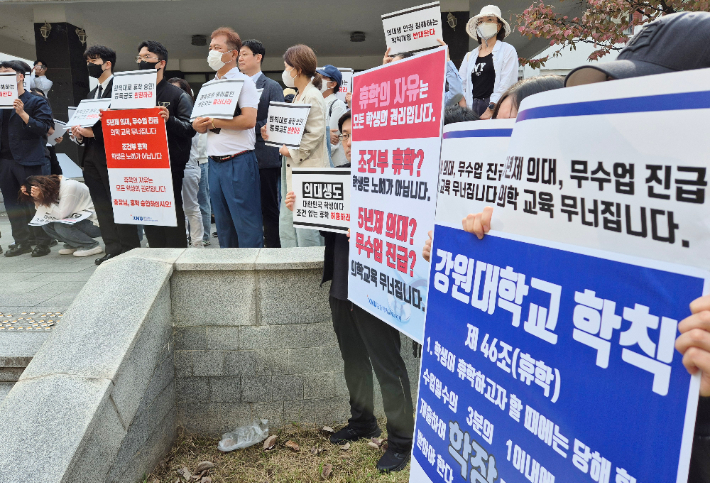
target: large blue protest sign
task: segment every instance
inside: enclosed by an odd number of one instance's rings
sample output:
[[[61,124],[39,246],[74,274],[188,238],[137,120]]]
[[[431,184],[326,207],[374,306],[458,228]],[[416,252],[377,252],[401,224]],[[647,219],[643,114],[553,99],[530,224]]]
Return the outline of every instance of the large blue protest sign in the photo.
[[[688,315],[688,304],[703,293],[706,273],[687,267],[497,233],[480,241],[462,230],[437,225],[431,264],[428,316],[425,330],[411,481],[531,482],[686,482],[698,394],[698,376],[691,377],[681,363],[682,356],[674,350],[678,322]]]

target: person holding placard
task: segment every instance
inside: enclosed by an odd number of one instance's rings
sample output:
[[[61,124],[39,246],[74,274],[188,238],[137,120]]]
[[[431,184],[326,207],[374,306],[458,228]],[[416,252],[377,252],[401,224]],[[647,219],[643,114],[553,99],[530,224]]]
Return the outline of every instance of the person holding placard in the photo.
[[[48,176],[30,176],[20,189],[19,197],[23,200],[36,206],[38,216],[59,220],[64,220],[70,218],[84,218],[73,224],[68,224],[57,221],[46,224],[41,227],[48,235],[63,242],[65,246],[58,251],[60,255],[73,255],[79,257],[84,257],[102,253],[103,249],[95,239],[101,236],[89,191],[85,184],[56,175]]]
[[[45,148],[46,136],[53,124],[51,108],[45,98],[32,94],[24,89],[24,80],[25,72],[29,72],[30,67],[22,61],[13,60],[0,63],[0,73],[15,73],[18,98],[14,100],[13,109],[2,109],[0,119],[0,188],[2,192],[15,244],[5,252],[5,256],[12,257],[31,252],[33,257],[43,256],[50,253],[50,237],[39,228],[27,226],[35,213],[31,204],[18,201],[17,194],[21,186],[29,176],[50,174],[50,163]],[[31,234],[35,241],[36,246],[33,251],[30,242]]]
[[[156,88],[156,103],[160,110],[160,114],[165,120],[172,178],[173,191],[177,222],[177,227],[165,226],[145,225],[144,229],[150,248],[185,248],[187,244],[185,221],[182,199],[182,189],[185,167],[189,159],[192,142],[195,132],[190,121],[193,104],[190,95],[177,86],[168,82],[164,75],[168,59],[168,51],[160,42],[148,40],[143,42],[139,45],[136,60],[140,70],[151,69],[157,69]]]
[[[107,260],[140,246],[137,227],[133,225],[115,223],[104,143],[102,125],[99,121],[92,127],[73,126],[71,131],[73,137],[78,144],[85,147],[81,164],[84,171],[84,180],[90,192],[95,208],[105,249],[105,255],[94,261],[98,265]],[[98,45],[89,47],[84,54],[84,59],[90,76],[98,80],[98,86],[89,93],[86,99],[108,99],[112,98],[113,72],[117,54],[110,48]]]
[[[376,465],[380,472],[399,471],[405,468],[410,458],[414,426],[413,413],[414,409],[406,366],[400,354],[401,342],[398,330],[348,300],[349,248],[348,235],[324,231],[325,246],[322,284],[331,280],[329,299],[333,324],[344,364],[344,374],[350,397],[351,416],[346,426],[329,437],[332,444],[344,444],[361,439],[380,436],[381,432],[374,414],[374,396],[373,369],[380,385],[385,413],[387,418],[388,448]],[[343,168],[350,168],[352,123],[350,110],[337,121],[344,152],[348,162]],[[292,191],[285,200],[289,210],[293,210],[296,198]]]
[[[209,66],[216,71],[215,79],[231,79],[244,80],[233,119],[196,118],[193,122],[194,129],[199,133],[207,133],[207,153],[209,157],[208,173],[210,194],[220,246],[224,248],[262,248],[264,241],[259,168],[255,152],[257,113],[259,97],[255,84],[248,76],[240,72],[237,65],[242,40],[232,28],[222,27],[212,32],[208,60]]]
[[[298,93],[292,104],[311,104],[308,116],[299,148],[287,148],[284,144],[279,151],[284,157],[286,187],[282,186],[282,192],[290,193],[292,189],[292,167],[315,167],[324,168],[329,166],[329,161],[325,135],[326,119],[326,111],[325,102],[321,93],[322,77],[317,72],[317,58],[312,49],[305,45],[299,44],[289,48],[283,56],[285,69],[282,74],[282,80],[287,87],[298,89]],[[293,229],[293,213],[289,210],[281,210],[280,223],[280,235],[282,247],[323,246],[322,237],[314,230]],[[265,125],[262,129],[262,137],[268,141],[268,136]]]
[[[250,77],[255,84],[257,89],[262,89],[258,107],[257,115],[255,152],[259,166],[261,197],[261,205],[264,229],[264,248],[280,248],[279,225],[279,182],[281,167],[281,160],[277,147],[267,146],[261,135],[261,128],[266,125],[270,101],[280,102],[284,101],[283,93],[279,84],[262,73],[261,68],[265,54],[265,47],[257,40],[245,40],[242,45],[238,62],[240,71]]]
[[[512,32],[510,26],[502,17],[500,8],[494,5],[489,5],[482,8],[481,12],[469,20],[466,27],[467,32],[470,37],[477,40],[481,45],[467,54],[462,63],[459,72],[462,82],[465,104],[483,119],[490,119],[494,109],[502,94],[518,80],[518,56],[514,47],[502,40]]]

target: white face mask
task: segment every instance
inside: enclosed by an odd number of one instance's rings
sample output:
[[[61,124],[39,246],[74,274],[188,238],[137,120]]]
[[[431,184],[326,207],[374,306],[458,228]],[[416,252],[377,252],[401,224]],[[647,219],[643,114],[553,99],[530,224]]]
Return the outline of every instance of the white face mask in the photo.
[[[292,76],[291,78],[291,72],[293,71],[288,70],[284,70],[282,73],[282,80],[285,85],[290,88],[294,88],[295,86],[295,80]]]
[[[498,23],[480,23],[476,29],[478,34],[482,39],[487,40],[495,36],[498,32]]]
[[[223,55],[226,53],[232,52],[231,50],[227,52],[220,52],[216,50],[211,50],[208,56],[207,61],[209,65],[213,70],[217,71],[227,64],[221,60]]]
[[[322,80],[321,88],[320,89],[321,93],[325,93],[329,88],[327,84],[329,83],[324,80]]]

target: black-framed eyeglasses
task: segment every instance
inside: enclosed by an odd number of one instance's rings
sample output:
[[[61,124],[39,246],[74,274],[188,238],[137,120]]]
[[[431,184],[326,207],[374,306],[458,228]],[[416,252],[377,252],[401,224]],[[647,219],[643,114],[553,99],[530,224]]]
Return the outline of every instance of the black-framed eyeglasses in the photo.
[[[351,134],[342,134],[338,136],[338,139],[341,141],[346,141],[350,139],[351,139]]]

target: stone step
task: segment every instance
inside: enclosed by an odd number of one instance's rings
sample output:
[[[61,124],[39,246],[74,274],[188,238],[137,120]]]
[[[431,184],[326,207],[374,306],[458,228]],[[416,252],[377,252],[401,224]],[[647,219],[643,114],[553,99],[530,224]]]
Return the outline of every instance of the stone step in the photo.
[[[50,332],[18,332],[14,333],[4,333],[0,334],[0,403],[10,391],[34,356],[49,336]]]

